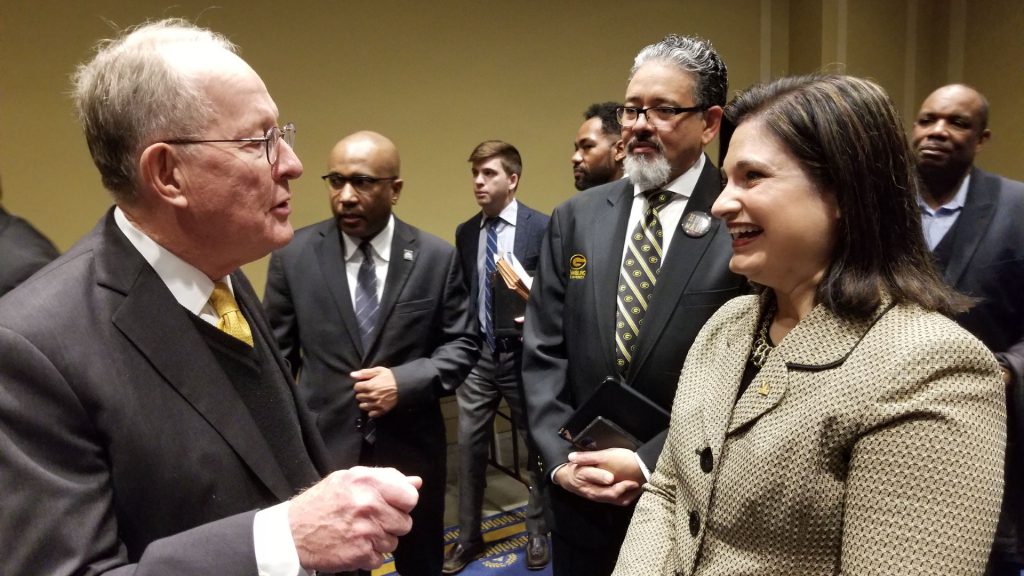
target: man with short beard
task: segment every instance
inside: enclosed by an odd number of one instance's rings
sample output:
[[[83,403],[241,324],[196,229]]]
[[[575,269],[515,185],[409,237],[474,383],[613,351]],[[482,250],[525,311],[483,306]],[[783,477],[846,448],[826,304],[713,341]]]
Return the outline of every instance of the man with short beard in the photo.
[[[555,523],[552,533],[554,575],[600,575],[612,572],[637,497],[654,468],[665,437],[664,431],[634,451],[618,448],[576,453],[557,431],[608,376],[620,379],[668,411],[671,406],[685,356],[700,328],[722,303],[744,292],[745,280],[728,271],[731,243],[728,231],[707,214],[721,189],[718,170],[702,151],[718,133],[727,86],[727,68],[706,40],[671,35],[645,48],[636,56],[623,106],[617,109],[627,153],[625,168],[630,177],[591,189],[554,209],[527,309],[524,337],[523,378],[530,432],[543,457]]]
[[[578,192],[619,179],[623,176],[624,144],[621,138],[621,126],[617,118],[617,110],[621,105],[616,102],[595,103],[588,107],[584,114],[585,119],[578,130],[574,144],[574,152],[571,158],[575,186]]]

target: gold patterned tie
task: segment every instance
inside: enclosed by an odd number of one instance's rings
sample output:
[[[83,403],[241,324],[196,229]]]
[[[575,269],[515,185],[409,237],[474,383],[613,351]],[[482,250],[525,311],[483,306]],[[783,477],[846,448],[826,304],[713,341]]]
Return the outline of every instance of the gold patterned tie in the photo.
[[[655,190],[644,193],[647,205],[644,215],[631,233],[621,271],[617,297],[615,350],[617,367],[624,376],[637,348],[637,341],[654,289],[660,269],[663,246],[663,231],[658,213],[675,196],[671,191]]]
[[[223,282],[216,282],[214,290],[210,297],[209,301],[219,318],[217,326],[220,330],[232,336],[237,339],[247,343],[250,347],[255,346],[249,325],[242,314],[236,301],[227,285]]]

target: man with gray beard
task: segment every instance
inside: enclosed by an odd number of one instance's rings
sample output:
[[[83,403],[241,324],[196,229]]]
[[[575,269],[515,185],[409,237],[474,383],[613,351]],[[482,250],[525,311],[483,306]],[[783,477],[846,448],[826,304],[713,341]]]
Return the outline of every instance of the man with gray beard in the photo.
[[[607,377],[614,377],[669,411],[685,356],[698,331],[723,302],[746,291],[744,279],[728,271],[732,243],[728,231],[708,214],[721,188],[718,170],[702,151],[718,133],[727,86],[727,69],[707,40],[671,35],[639,51],[631,71],[624,104],[617,111],[627,152],[625,167],[629,177],[590,189],[554,209],[528,305],[524,335],[523,381],[530,432],[542,455],[546,477],[551,483],[553,567],[555,576],[611,574],[640,489],[654,469],[665,438],[665,431],[633,450],[615,448],[577,453],[557,432]]]

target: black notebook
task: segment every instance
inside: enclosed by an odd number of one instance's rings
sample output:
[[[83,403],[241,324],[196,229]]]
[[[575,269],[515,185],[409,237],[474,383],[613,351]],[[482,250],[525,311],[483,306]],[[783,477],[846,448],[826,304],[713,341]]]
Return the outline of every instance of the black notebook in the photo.
[[[580,450],[596,450],[618,447],[634,450],[668,427],[670,419],[670,413],[633,388],[609,376],[600,386],[575,412],[559,431],[560,435]]]
[[[494,336],[499,337],[522,337],[522,327],[514,322],[514,318],[525,315],[526,301],[516,293],[514,289],[508,287],[497,272],[492,283],[494,315]]]

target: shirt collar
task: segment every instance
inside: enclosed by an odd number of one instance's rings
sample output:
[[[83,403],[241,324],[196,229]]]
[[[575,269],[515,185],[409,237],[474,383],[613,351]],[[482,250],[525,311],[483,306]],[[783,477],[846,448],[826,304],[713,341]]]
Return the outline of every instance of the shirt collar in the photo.
[[[383,229],[369,241],[376,255],[384,261],[389,262],[394,231],[394,215],[389,215],[387,223]],[[345,261],[351,261],[358,251],[359,247],[363,240],[356,238],[342,232],[345,249]]]
[[[517,200],[514,197],[511,202],[501,211],[497,217],[498,218],[508,224],[514,226],[517,220],[518,204]],[[486,223],[489,219],[487,216],[482,214],[480,221],[480,228],[483,228]]]
[[[686,171],[678,177],[659,189],[670,191],[683,198],[688,199],[696,185],[704,166],[706,160],[704,154],[701,154],[696,162]],[[641,195],[646,191],[638,185],[634,183],[634,198]]]
[[[928,205],[920,195],[918,197],[918,203],[922,210],[926,211],[930,214],[934,214],[940,210],[945,210],[951,212],[956,212],[963,208],[965,203],[968,189],[970,184],[971,172],[969,171],[963,179],[955,195],[950,201],[934,210]]]
[[[201,271],[157,243],[138,228],[127,217],[118,206],[114,211],[115,222],[130,242],[154,270],[167,287],[179,304],[197,316],[207,303],[214,288],[214,282]],[[225,282],[233,292],[229,275],[220,280]]]

